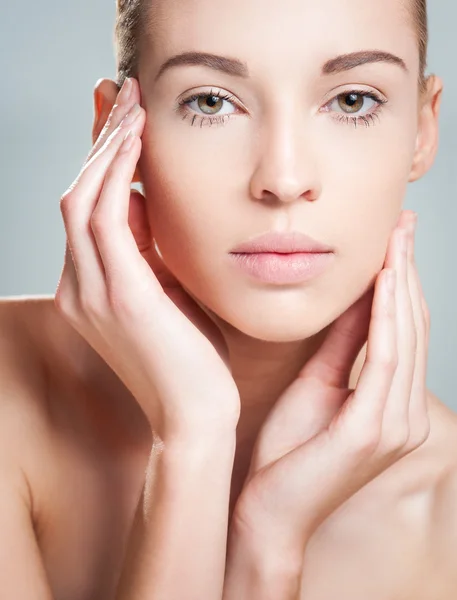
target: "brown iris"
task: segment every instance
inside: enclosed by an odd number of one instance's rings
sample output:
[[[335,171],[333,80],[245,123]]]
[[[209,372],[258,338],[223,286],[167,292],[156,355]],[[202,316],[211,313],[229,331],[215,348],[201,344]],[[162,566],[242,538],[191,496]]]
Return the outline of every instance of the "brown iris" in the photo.
[[[346,112],[358,112],[363,106],[364,97],[362,95],[355,93],[351,93],[349,94],[343,94],[338,97],[338,103],[342,109]],[[350,109],[346,111],[346,107]]]
[[[222,102],[223,104],[223,99],[217,96],[207,95],[205,96],[200,96],[198,99],[198,105],[200,109],[208,114],[213,114],[215,113],[208,109],[218,108],[218,111],[221,107]]]

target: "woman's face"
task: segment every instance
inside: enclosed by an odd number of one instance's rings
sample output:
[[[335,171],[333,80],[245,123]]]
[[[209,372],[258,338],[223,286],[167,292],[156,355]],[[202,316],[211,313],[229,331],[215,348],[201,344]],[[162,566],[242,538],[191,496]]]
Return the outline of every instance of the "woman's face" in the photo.
[[[142,50],[139,74],[143,105],[147,113],[140,168],[154,238],[166,265],[192,295],[224,321],[249,336],[267,341],[291,341],[311,337],[331,323],[372,285],[383,264],[390,233],[397,223],[410,176],[418,130],[418,49],[416,35],[402,1],[368,2],[364,0],[328,0],[320,2],[293,0],[270,3],[263,0],[154,0],[155,22]],[[235,267],[229,252],[252,236],[271,230],[304,232],[334,248],[334,257],[326,270],[315,279],[292,285],[273,285],[254,280]],[[204,65],[183,64],[168,68],[156,79],[162,64],[172,56],[185,52],[205,52],[245,62],[249,75],[231,74]],[[374,50],[393,54],[405,63],[380,60],[341,70],[329,68],[322,74],[323,64],[339,55]],[[179,106],[195,93],[208,95]],[[231,99],[211,98],[216,92]]]

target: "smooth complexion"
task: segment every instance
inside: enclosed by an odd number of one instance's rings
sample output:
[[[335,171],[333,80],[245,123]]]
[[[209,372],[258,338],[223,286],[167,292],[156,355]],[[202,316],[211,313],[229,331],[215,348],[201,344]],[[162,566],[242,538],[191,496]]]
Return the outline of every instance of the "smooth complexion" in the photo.
[[[142,155],[136,179],[144,182],[146,214],[132,193],[130,222],[143,249],[154,235],[167,264],[223,330],[230,350],[233,373],[241,393],[242,413],[236,437],[237,453],[231,482],[231,457],[215,455],[206,435],[196,435],[197,463],[186,439],[178,454],[179,469],[162,469],[171,485],[155,506],[158,526],[167,525],[169,565],[180,564],[205,593],[222,579],[225,524],[217,518],[208,518],[208,503],[227,514],[215,492],[227,499],[229,483],[235,499],[249,463],[251,444],[268,411],[324,339],[329,325],[368,288],[382,266],[388,239],[400,213],[406,184],[425,174],[436,154],[441,81],[432,77],[425,98],[417,97],[418,50],[415,35],[402,1],[375,3],[352,0],[317,3],[285,0],[280,8],[264,2],[156,1],[157,18],[142,49],[136,101],[142,102]],[[139,397],[126,388],[105,361],[55,310],[54,298],[32,300],[0,302],[1,340],[1,379],[6,393],[0,405],[2,490],[0,496],[0,527],[5,541],[3,589],[23,598],[113,598],[131,527],[151,449],[151,427],[140,408]],[[431,434],[426,444],[347,501],[340,516],[334,513],[311,540],[304,578],[304,598],[334,597],[335,584],[342,596],[366,598],[388,597],[453,598],[455,541],[449,533],[455,530],[456,418],[436,399],[430,406]],[[266,288],[223,265],[231,249],[252,236],[274,228],[285,231],[299,229],[336,248],[332,269],[303,285]],[[173,56],[190,50],[227,55],[246,63],[250,78],[233,75],[241,63],[225,63],[232,75],[204,66],[177,65]],[[267,433],[268,448],[294,440],[294,425],[302,436],[304,416],[316,427],[312,394],[297,394],[299,418]],[[95,89],[94,144],[117,98],[117,85],[102,79]],[[381,96],[385,102],[375,116],[372,98],[362,105],[368,112],[357,126],[334,98],[343,90],[352,108],[360,104],[354,88]],[[209,126],[190,110],[214,104],[192,96],[220,90],[226,96],[222,111],[230,114]],[[370,48],[400,57],[336,72],[337,66],[355,66],[334,56]],[[261,543],[260,563],[267,567],[267,581],[277,581],[278,536]],[[125,363],[138,367],[135,353],[116,340],[107,343]],[[295,489],[284,497],[296,502],[309,478],[285,478]],[[131,567],[151,576],[148,555],[140,548]],[[111,216],[120,197],[118,184],[102,203]],[[110,222],[107,239],[118,253],[126,250],[115,242],[123,236]],[[204,376],[196,378],[202,386],[215,369],[198,350]],[[141,322],[133,337],[136,345],[152,331]],[[205,409],[222,409],[224,399],[211,394]],[[95,199],[83,193],[75,207],[79,213]],[[183,582],[158,566],[155,576],[170,575],[170,584],[183,587]],[[168,337],[179,351],[186,343],[182,328],[179,335]],[[238,559],[257,555],[242,542]],[[217,570],[201,559],[206,551],[218,562]],[[136,263],[122,254],[128,277]],[[90,301],[99,299],[85,278]],[[128,191],[135,164],[122,184]],[[217,476],[225,487],[209,488]],[[230,447],[218,435],[217,448]],[[182,560],[186,544],[192,561]],[[284,596],[267,586],[274,599]],[[126,231],[125,220],[115,225]]]
[[[149,35],[143,41],[138,77],[147,116],[137,177],[144,185],[148,223],[164,262],[185,288],[222,329],[229,348],[233,374],[241,392],[242,412],[238,430],[238,450],[245,446],[247,456],[238,458],[245,467],[255,437],[270,407],[324,340],[330,324],[371,287],[384,262],[388,239],[400,215],[408,182],[415,181],[429,169],[436,154],[441,81],[430,77],[427,95],[419,98],[417,82],[419,62],[416,34],[402,2],[367,3],[363,0],[314,2],[291,0],[266,6],[262,0],[235,1],[183,0],[172,2],[156,1]],[[232,248],[255,234],[270,230],[287,231],[298,229],[335,248],[333,264],[316,280],[292,286],[261,287],[233,269],[226,257]],[[94,128],[96,134],[103,125],[118,90],[114,83],[103,79],[96,90],[96,104],[101,107]],[[186,52],[203,52],[233,59],[224,72],[210,67],[209,57],[197,65],[172,58]],[[373,62],[351,60],[338,57],[365,50],[386,53]]]

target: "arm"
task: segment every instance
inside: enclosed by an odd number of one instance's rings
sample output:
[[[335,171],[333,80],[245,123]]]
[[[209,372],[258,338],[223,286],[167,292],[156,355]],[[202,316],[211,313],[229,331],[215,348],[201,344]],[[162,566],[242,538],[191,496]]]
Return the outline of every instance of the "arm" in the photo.
[[[275,533],[269,523],[260,524],[254,528],[235,516],[230,529],[225,583],[223,600],[298,600],[299,595],[305,543],[299,548],[288,543],[281,531]]]
[[[159,454],[153,450],[148,466],[143,494],[138,505],[118,590],[115,600],[220,600],[222,596],[226,556],[230,486],[236,442],[235,431],[221,434],[167,443]]]

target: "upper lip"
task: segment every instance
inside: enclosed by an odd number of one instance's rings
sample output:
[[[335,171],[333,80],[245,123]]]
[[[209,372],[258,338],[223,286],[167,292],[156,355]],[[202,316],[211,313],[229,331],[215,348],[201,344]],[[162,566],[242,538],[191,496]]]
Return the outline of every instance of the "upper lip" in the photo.
[[[288,253],[304,252],[315,253],[322,253],[333,252],[333,248],[314,239],[306,234],[296,231],[282,233],[274,231],[271,231],[256,237],[252,238],[236,247],[230,252],[235,253],[261,253],[265,252]]]

